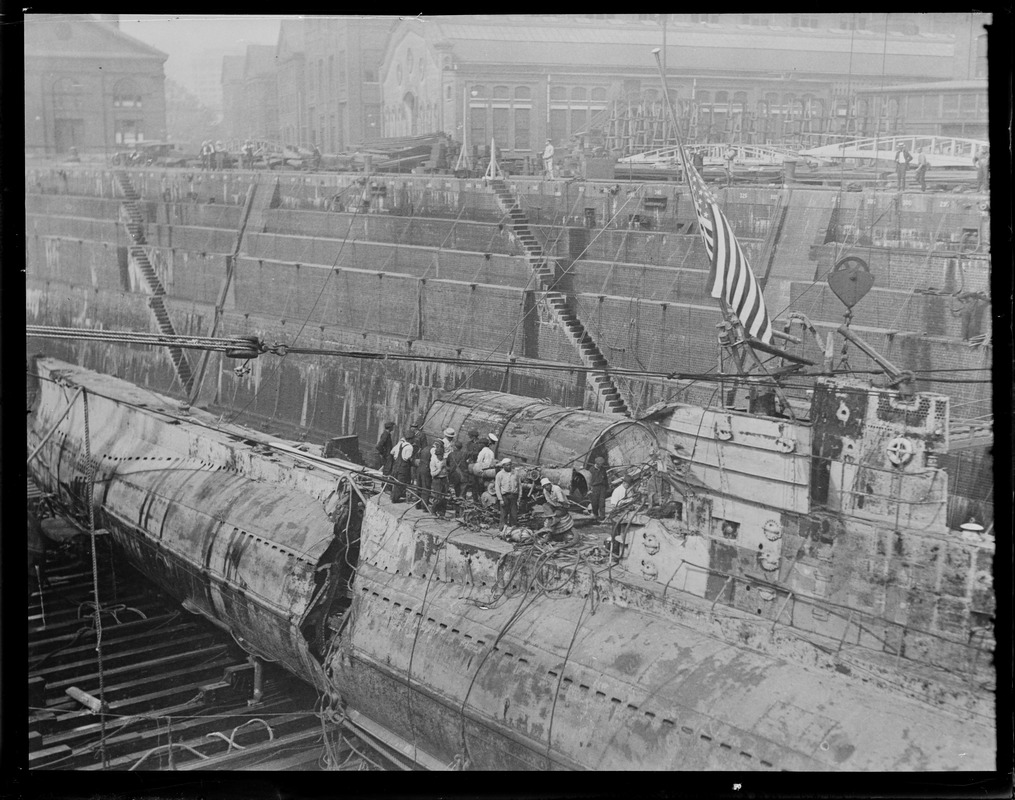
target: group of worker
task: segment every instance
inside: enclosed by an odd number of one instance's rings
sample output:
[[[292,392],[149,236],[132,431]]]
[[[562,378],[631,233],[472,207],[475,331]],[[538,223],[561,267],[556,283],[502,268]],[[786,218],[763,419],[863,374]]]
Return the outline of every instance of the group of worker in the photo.
[[[384,475],[389,476],[392,503],[410,502],[422,509],[429,508],[437,518],[445,518],[450,498],[464,499],[471,494],[472,501],[486,508],[498,507],[501,532],[518,526],[519,509],[523,494],[523,484],[511,458],[496,459],[497,435],[491,432],[482,437],[477,429],[470,430],[464,443],[458,440],[455,428],[445,428],[442,437],[430,444],[420,422],[410,425],[407,433],[392,444],[394,422],[387,422],[375,448]],[[535,505],[542,504],[544,512],[544,530],[553,538],[564,537],[574,525],[570,512],[571,502],[562,488],[546,477],[541,477],[537,490],[534,485],[530,495]],[[599,497],[604,500],[607,485],[604,467]],[[600,457],[596,466],[605,466],[605,461]],[[593,484],[593,497],[597,491]]]
[[[225,166],[227,152],[221,140],[217,140],[213,142],[209,139],[202,142],[200,150],[201,166],[202,170],[223,170]]]
[[[896,170],[897,186],[897,191],[905,191],[907,182],[907,171],[914,160],[914,156],[905,144],[900,142],[897,146],[894,161]],[[926,177],[929,166],[927,157],[922,147],[918,147],[916,157],[916,169],[915,176],[922,191],[926,191]]]

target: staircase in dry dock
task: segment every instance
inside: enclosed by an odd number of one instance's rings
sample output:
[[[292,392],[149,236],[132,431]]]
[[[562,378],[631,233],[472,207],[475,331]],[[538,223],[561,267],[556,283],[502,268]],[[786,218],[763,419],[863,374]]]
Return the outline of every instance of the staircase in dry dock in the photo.
[[[618,386],[608,372],[608,364],[605,357],[588,331],[578,318],[567,295],[555,289],[556,281],[554,264],[547,256],[531,230],[527,216],[522,210],[519,201],[503,179],[493,179],[488,182],[495,194],[499,206],[509,218],[511,234],[521,247],[529,265],[535,274],[548,305],[566,332],[568,337],[578,352],[582,362],[589,371],[588,380],[596,395],[596,410],[630,416],[630,410]]]
[[[140,205],[140,197],[125,170],[116,170],[114,174],[124,197],[121,207],[123,212],[122,217],[131,243],[128,247],[129,257],[137,264],[150,292],[148,301],[161,333],[175,337],[176,333],[165,304],[165,289],[158,277],[152,264],[146,247],[145,220]],[[189,394],[192,390],[194,377],[189,361],[181,348],[169,346],[169,353],[185,393]]]

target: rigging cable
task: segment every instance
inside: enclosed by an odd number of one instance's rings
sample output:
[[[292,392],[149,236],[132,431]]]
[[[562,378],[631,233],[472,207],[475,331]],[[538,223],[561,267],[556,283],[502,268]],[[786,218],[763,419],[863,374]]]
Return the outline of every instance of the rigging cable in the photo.
[[[94,622],[96,634],[96,647],[99,688],[100,713],[100,733],[101,737],[100,750],[103,766],[109,768],[109,759],[105,744],[106,734],[106,711],[103,660],[101,607],[99,595],[97,549],[94,508],[94,482],[95,464],[91,455],[88,392],[83,390],[80,393],[83,401],[84,419],[84,441],[86,476],[85,490],[88,507],[89,531],[91,543],[91,551],[93,594],[95,607]]]

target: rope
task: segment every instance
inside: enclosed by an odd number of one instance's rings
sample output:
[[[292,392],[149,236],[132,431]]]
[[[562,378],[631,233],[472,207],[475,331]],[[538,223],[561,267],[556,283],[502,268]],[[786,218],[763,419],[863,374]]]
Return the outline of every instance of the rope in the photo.
[[[109,760],[105,745],[106,731],[106,707],[104,693],[104,678],[102,644],[102,633],[101,610],[99,595],[97,549],[94,512],[94,463],[91,456],[88,396],[87,391],[81,391],[84,407],[84,443],[86,466],[86,500],[88,505],[89,529],[91,544],[91,551],[93,594],[96,612],[94,618],[99,686],[100,714],[100,750],[103,766],[108,768]]]

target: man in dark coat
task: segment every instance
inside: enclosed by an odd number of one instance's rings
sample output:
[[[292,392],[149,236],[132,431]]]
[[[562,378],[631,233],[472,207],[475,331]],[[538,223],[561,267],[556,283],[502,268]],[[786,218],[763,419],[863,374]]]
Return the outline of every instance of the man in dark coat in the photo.
[[[390,421],[385,423],[383,431],[375,447],[376,452],[379,458],[379,467],[381,468],[382,474],[387,475],[391,474],[393,459],[391,453],[393,445],[392,438],[392,431],[394,427],[394,423]]]
[[[455,442],[448,458],[448,479],[451,490],[456,497],[461,498],[465,497],[465,491],[469,484],[470,475],[467,470],[466,452],[461,441]]]
[[[590,511],[597,521],[605,520],[605,501],[609,491],[609,486],[606,461],[604,457],[600,456],[595,458],[594,465],[590,471],[590,498],[591,506]]]
[[[483,444],[479,439],[479,430],[473,429],[468,432],[468,440],[465,446],[465,465],[463,470],[467,478],[466,485],[471,488],[474,502],[479,502],[485,488],[485,482],[481,476],[473,475],[469,467],[476,462],[479,453],[483,448]]]
[[[410,430],[410,442],[413,446],[413,482],[416,489],[414,493],[417,498],[417,507],[424,508],[429,504],[429,492],[431,485],[431,480],[428,449],[428,441],[426,435],[423,431],[421,422],[417,422]]]

